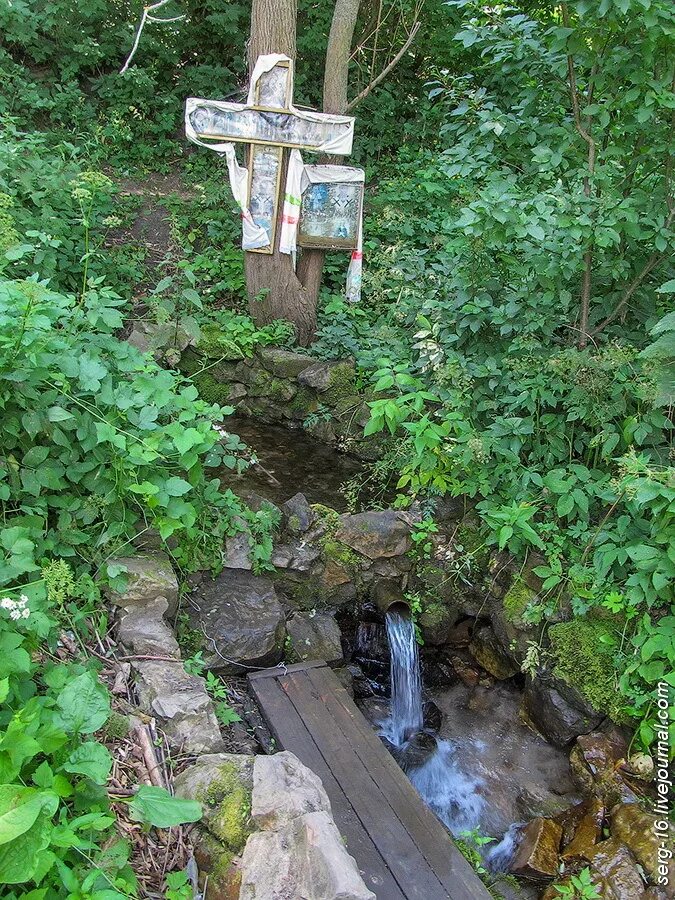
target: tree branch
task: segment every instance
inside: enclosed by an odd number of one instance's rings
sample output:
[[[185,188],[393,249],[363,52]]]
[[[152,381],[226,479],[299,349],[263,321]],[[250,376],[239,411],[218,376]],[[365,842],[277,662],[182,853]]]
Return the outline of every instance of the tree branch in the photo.
[[[399,51],[377,76],[354,98],[349,102],[346,108],[346,112],[350,112],[354,107],[369,95],[372,91],[395,67],[401,59],[412,43],[421,25],[419,19],[413,25],[406,41]]]
[[[593,337],[602,331],[607,325],[612,323],[623,311],[636,291],[645,279],[658,264],[665,258],[666,254],[656,252],[651,254],[644,266],[627,287],[621,297],[615,309],[601,322],[594,328],[590,334]],[[668,228],[675,217],[675,209],[672,209],[667,217],[664,228]]]
[[[165,24],[179,21],[187,17],[183,14],[165,19],[153,16],[152,12],[168,4],[171,0],[159,0],[159,2],[144,7],[140,21],[136,32],[135,37],[131,51],[119,73],[120,75],[125,73],[129,67],[133,59],[138,48],[143,30],[147,21],[157,24]]]

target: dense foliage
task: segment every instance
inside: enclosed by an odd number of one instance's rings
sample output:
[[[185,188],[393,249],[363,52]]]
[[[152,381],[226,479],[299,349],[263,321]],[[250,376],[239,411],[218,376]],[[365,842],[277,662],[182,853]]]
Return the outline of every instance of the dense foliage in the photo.
[[[675,14],[668,0],[612,0],[488,7],[469,0],[426,0],[419,37],[389,78],[358,107],[355,155],[369,172],[363,303],[352,307],[341,298],[345,258],[328,254],[315,352],[330,358],[353,354],[372,407],[367,431],[396,435],[393,448],[368,476],[404,506],[417,498],[430,517],[440,496],[462,497],[477,516],[486,542],[532,564],[544,587],[522,615],[531,624],[553,622],[551,646],[603,642],[585,682],[600,681],[615,719],[632,723],[645,748],[652,740],[654,685],[662,679],[675,688],[675,483],[672,442],[675,347],[672,142],[675,102],[672,48]],[[135,896],[127,847],[109,840],[114,819],[103,787],[111,760],[99,737],[110,708],[93,663],[57,663],[53,654],[63,627],[87,634],[101,625],[99,582],[121,577],[112,559],[141,536],[154,535],[170,551],[179,570],[218,566],[223,538],[245,527],[252,537],[255,565],[264,566],[270,555],[270,514],[250,511],[209,472],[245,466],[245,449],[222,425],[228,410],[207,403],[209,372],[194,371],[192,383],[175,372],[180,350],[197,339],[234,359],[247,357],[259,343],[291,344],[292,332],[283,321],[259,330],[244,313],[244,278],[236,218],[221,163],[211,154],[189,152],[180,134],[183,100],[188,94],[237,99],[243,94],[249,3],[222,0],[166,6],[165,14],[187,13],[181,22],[147,28],[133,67],[118,75],[132,42],[139,4],[86,0],[80,4],[13,1],[0,7],[0,402],[4,419],[0,443],[0,658],[0,881],[31,886],[33,898]],[[177,173],[190,190],[158,201],[170,224],[170,250],[158,261],[129,228],[141,202],[126,185],[148,171]],[[331,6],[299,2],[296,102],[317,105]],[[353,58],[351,96],[367,83],[378,51],[369,41],[380,5],[362,3]],[[130,301],[151,325],[162,364],[120,339]],[[383,6],[393,33],[416,13],[416,2]],[[422,546],[434,527],[430,518],[417,536]],[[578,641],[575,623],[592,625]],[[73,705],[71,684],[87,702]],[[558,658],[560,674],[574,662]]]

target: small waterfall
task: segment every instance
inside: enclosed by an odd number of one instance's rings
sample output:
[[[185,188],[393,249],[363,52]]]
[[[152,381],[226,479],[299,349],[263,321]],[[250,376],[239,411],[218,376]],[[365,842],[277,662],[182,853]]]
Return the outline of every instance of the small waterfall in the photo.
[[[386,613],[386,625],[391,657],[391,713],[389,738],[394,745],[401,746],[414,734],[423,728],[422,686],[420,662],[414,624],[409,614],[402,613],[399,609],[393,607]]]

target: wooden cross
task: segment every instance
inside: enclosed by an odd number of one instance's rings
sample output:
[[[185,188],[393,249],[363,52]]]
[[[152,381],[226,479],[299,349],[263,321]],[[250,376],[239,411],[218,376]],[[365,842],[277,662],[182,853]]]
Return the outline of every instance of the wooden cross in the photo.
[[[295,109],[292,103],[293,89],[293,61],[284,59],[256,76],[255,70],[247,105],[193,98],[187,101],[186,118],[201,144],[213,144],[215,150],[224,141],[250,144],[248,159],[248,207],[254,221],[266,231],[270,246],[259,248],[254,252],[274,253],[281,177],[284,150],[293,148],[342,155],[351,153],[354,128],[354,118]]]

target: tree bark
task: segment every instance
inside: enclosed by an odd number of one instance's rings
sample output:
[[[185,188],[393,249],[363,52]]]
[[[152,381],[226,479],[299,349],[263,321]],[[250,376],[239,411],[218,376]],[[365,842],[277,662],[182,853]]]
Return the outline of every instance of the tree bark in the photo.
[[[288,151],[284,150],[281,177],[282,190],[280,195],[274,252],[270,254],[245,252],[245,270],[250,312],[257,325],[264,325],[276,319],[285,319],[295,326],[298,343],[305,346],[311,343],[316,329],[316,297],[312,300],[293,270],[292,256],[278,251],[283,205],[283,187],[286,182]],[[248,51],[250,74],[259,55],[271,53],[282,53],[295,60],[296,53],[297,0],[252,0],[251,31]]]
[[[348,105],[348,73],[352,42],[361,0],[336,0],[328,41],[325,66],[323,97],[323,112],[341,115],[345,113]],[[323,269],[326,253],[322,250],[304,250],[298,262],[298,277],[306,291],[308,302],[312,304],[315,310],[322,279]],[[339,163],[340,157],[326,157],[320,161],[327,163]]]

